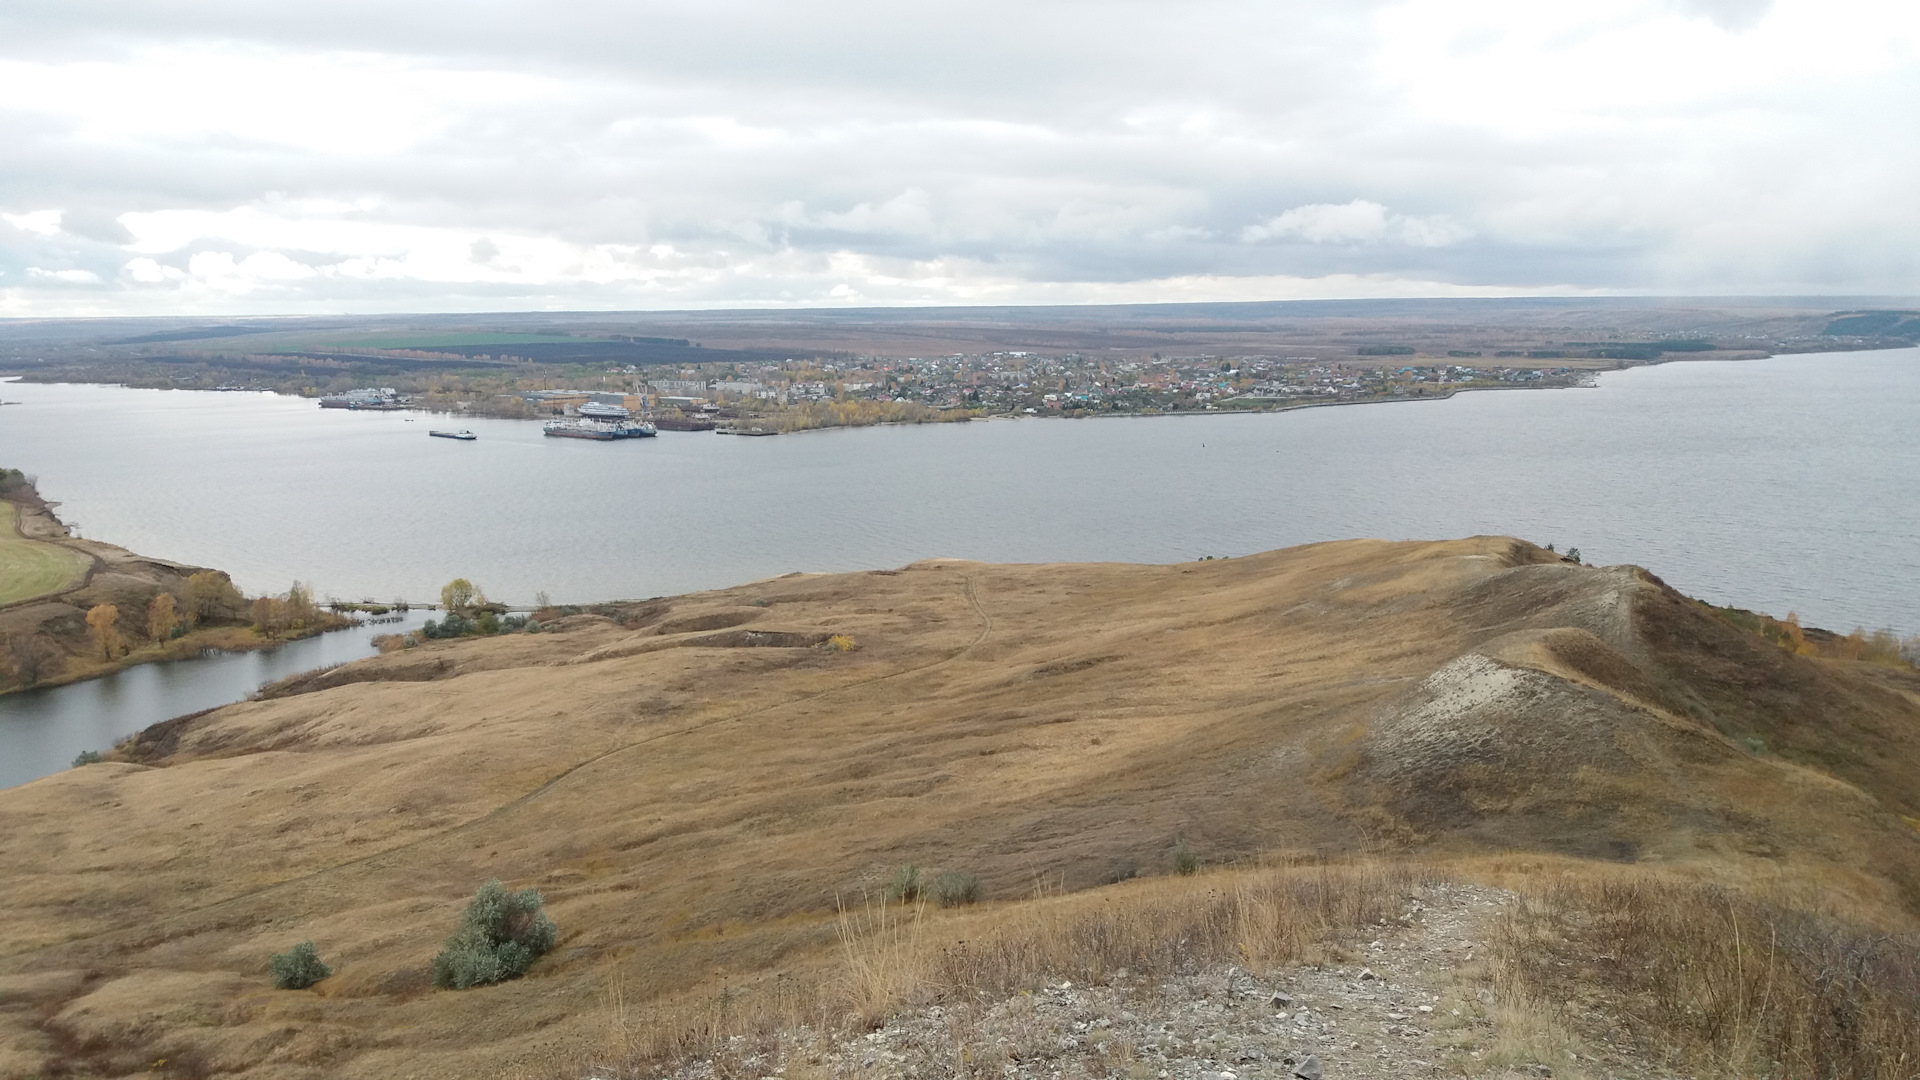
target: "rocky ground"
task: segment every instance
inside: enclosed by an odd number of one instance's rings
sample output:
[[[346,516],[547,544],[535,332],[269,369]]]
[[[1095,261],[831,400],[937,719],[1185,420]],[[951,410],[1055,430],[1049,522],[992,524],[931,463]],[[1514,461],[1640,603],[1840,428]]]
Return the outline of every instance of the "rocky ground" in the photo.
[[[998,1001],[930,1007],[893,1018],[880,1030],[848,1038],[803,1031],[762,1054],[746,1051],[685,1064],[677,1080],[743,1076],[915,1080],[933,1077],[1003,1077],[1007,1080],[1072,1080],[1105,1076],[1141,1080],[1385,1080],[1395,1078],[1471,1076],[1515,1080],[1549,1077],[1607,1080],[1677,1076],[1635,1050],[1611,1018],[1593,1010],[1515,1007],[1496,991],[1489,954],[1495,921],[1514,898],[1500,889],[1437,883],[1410,897],[1401,918],[1378,927],[1374,939],[1340,951],[1345,961],[1253,973],[1231,965],[1155,981],[1118,971],[1104,986],[1060,984]]]

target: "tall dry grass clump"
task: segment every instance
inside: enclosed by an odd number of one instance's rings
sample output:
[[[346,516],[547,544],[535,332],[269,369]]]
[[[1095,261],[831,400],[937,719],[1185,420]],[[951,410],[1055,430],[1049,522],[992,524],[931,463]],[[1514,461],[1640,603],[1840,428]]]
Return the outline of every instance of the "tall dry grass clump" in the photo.
[[[1119,971],[1149,976],[1191,972],[1211,964],[1234,963],[1258,970],[1309,959],[1311,951],[1357,928],[1376,924],[1396,912],[1419,878],[1407,865],[1361,864],[1241,869],[1206,875],[1158,879],[1068,896],[1046,897],[953,924],[970,930],[964,939],[941,944],[933,971],[938,986],[971,992],[1008,993],[1058,979],[1102,983]]]
[[[917,890],[909,907],[867,902],[854,909],[842,908],[837,926],[840,950],[838,970],[832,990],[844,1007],[843,1017],[853,1025],[870,1028],[879,1025],[890,1012],[904,1005],[922,1002],[935,996],[933,956],[926,943],[930,931],[926,898]]]
[[[1877,932],[1781,899],[1753,895],[1713,884],[1611,876],[1567,881],[1524,891],[1501,924],[1498,943],[1504,974],[1516,999],[1557,1003],[1594,986],[1611,992],[1623,1020],[1647,1047],[1665,1051],[1703,1072],[1762,1077],[1830,1078],[1834,1080],[1912,1080],[1920,1075],[1920,934]]]
[[[975,1002],[1065,980],[1101,984],[1120,974],[1149,979],[1230,963],[1258,970],[1311,959],[1354,932],[1395,916],[1423,878],[1404,864],[1357,863],[1242,868],[1131,882],[1080,893],[1058,894],[1037,885],[1030,900],[944,909],[923,899],[908,905],[877,900],[843,905],[835,920],[836,945],[814,965],[671,1001],[632,1002],[617,975],[609,975],[607,1044],[591,1066],[597,1076],[659,1077],[687,1058],[708,1057],[716,1075],[800,1032],[870,1030],[903,1009]]]

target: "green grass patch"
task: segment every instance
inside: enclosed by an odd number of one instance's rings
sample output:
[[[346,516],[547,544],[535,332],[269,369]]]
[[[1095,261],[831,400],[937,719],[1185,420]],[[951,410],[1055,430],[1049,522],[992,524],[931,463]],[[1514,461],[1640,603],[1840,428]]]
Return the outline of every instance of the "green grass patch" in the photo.
[[[19,506],[8,504],[7,528],[0,532],[0,603],[9,603],[57,592],[80,584],[93,561],[82,552],[57,544],[26,539],[18,531]]]

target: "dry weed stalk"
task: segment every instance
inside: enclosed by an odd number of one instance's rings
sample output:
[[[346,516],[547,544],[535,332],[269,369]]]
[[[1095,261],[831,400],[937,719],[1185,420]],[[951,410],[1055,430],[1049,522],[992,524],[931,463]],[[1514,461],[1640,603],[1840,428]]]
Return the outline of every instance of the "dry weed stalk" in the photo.
[[[1709,1073],[1850,1080],[1913,1080],[1920,1075],[1920,936],[1880,933],[1793,905],[1707,883],[1609,876],[1569,880],[1525,892],[1501,926],[1499,944],[1507,995],[1515,1002],[1563,1000],[1590,985],[1609,991],[1636,1037]]]
[[[876,1028],[890,1012],[904,1004],[924,997],[928,986],[928,954],[924,944],[928,910],[923,897],[908,905],[896,906],[865,899],[857,910],[840,905],[837,928],[840,947],[839,993],[845,1006],[845,1017],[859,1027]]]

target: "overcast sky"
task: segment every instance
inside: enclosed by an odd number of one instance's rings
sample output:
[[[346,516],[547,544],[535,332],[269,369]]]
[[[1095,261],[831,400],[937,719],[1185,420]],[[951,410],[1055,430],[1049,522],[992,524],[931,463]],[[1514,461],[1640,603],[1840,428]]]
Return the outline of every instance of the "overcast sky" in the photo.
[[[851,2],[422,0],[8,0],[0,6],[0,315],[428,311],[926,303],[1028,303],[1609,292],[1920,295],[1920,3],[1855,0],[1414,0],[1410,2]]]

